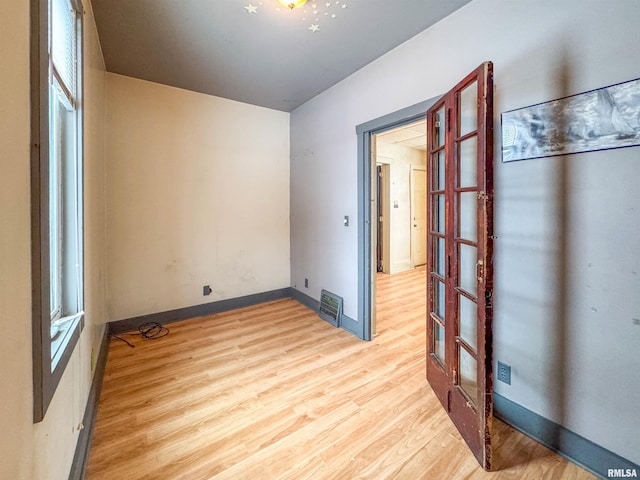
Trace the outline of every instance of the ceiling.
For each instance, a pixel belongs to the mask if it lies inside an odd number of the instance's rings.
[[[303,8],[290,11],[273,0],[92,0],[93,6],[107,71],[252,104],[289,112],[372,61],[440,20],[470,1],[462,0],[309,0]]]
[[[376,135],[376,140],[382,143],[399,145],[417,149],[422,151],[426,151],[426,120],[424,119],[417,122],[394,129]]]

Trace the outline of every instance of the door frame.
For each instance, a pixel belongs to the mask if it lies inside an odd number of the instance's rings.
[[[378,230],[376,246],[382,258],[381,262],[384,273],[389,273],[391,266],[391,253],[390,249],[391,241],[391,230],[390,226],[391,210],[390,204],[391,200],[390,185],[390,176],[391,164],[386,162],[381,161],[381,159],[390,160],[376,155],[375,159],[377,168],[380,168],[381,176],[378,180],[380,188],[376,196],[376,213],[378,214],[379,205],[382,198],[382,216],[384,219],[381,229],[379,219],[376,219]],[[380,230],[382,230],[382,243],[380,240]]]
[[[426,118],[426,111],[442,97],[438,96],[356,126],[358,157],[358,218],[357,222],[358,232],[358,314],[356,322],[349,326],[349,330],[360,338],[367,341],[372,340],[373,324],[373,314],[375,297],[372,283],[375,277],[376,269],[373,264],[372,219],[372,211],[374,207],[372,203],[372,140],[374,135],[389,130]]]

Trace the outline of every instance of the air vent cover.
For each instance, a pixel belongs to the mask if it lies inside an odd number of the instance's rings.
[[[340,319],[342,314],[343,304],[343,298],[325,290],[321,290],[321,298],[319,312],[319,316],[337,328],[340,324]]]

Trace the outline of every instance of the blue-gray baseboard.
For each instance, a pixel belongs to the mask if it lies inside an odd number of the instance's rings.
[[[156,322],[164,324],[236,309],[284,298],[292,298],[315,312],[319,310],[320,302],[294,288],[288,287],[279,289],[215,302],[156,313],[148,314],[132,318],[108,322],[108,334],[115,334],[137,330],[140,325],[149,322]],[[352,325],[356,322],[346,315],[342,315],[340,326],[351,333],[356,334]]]
[[[291,288],[291,297],[303,305],[314,311],[318,311],[320,306],[320,301],[313,298],[305,294],[294,288]]]
[[[501,420],[576,464],[581,466],[601,478],[607,478],[608,469],[634,469],[640,476],[640,467],[628,460],[543,417],[494,392],[494,415]]]
[[[343,314],[341,317],[340,327],[349,332],[357,337],[361,338],[357,331],[359,331],[357,321]]]
[[[142,324],[147,322],[170,323],[197,317],[214,314],[258,304],[279,299],[292,297],[291,288],[287,287],[280,289],[229,299],[188,307],[162,312],[149,314],[127,319],[109,322],[109,334],[116,334],[136,330]]]
[[[294,288],[291,288],[291,297],[298,302],[314,311],[318,311],[320,306],[320,301],[313,298]],[[343,313],[340,317],[340,321],[339,326],[345,330],[357,336],[357,329],[353,325],[356,321],[345,315]]]
[[[83,419],[84,428],[80,431],[69,476],[69,480],[84,480],[95,421],[106,365],[109,342],[108,331],[107,327],[102,338],[98,355],[96,361],[95,370]]]

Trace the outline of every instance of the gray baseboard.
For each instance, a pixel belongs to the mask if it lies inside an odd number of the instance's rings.
[[[317,312],[320,307],[320,301],[315,299],[296,289],[292,287],[291,290],[291,297],[308,308]],[[345,330],[357,336],[357,329],[352,326],[358,322],[343,314],[340,317],[340,322],[339,326]]]
[[[120,320],[109,322],[109,334],[116,334],[136,330],[142,324],[147,322],[170,323],[213,314],[250,306],[270,301],[291,297],[291,287],[285,288],[229,299],[188,307],[162,312],[149,314],[127,319]]]
[[[96,361],[95,370],[85,411],[83,418],[83,423],[84,427],[80,432],[69,476],[69,480],[80,480],[84,479],[95,421],[106,366],[109,343],[108,328],[106,327],[100,345],[100,349]]]
[[[521,406],[494,392],[494,415],[501,420],[562,456],[602,478],[608,478],[608,469],[634,469],[640,476],[640,467],[632,462],[549,420]]]
[[[357,321],[343,314],[341,317],[341,322],[340,326],[345,330],[359,338],[361,338],[358,332],[361,331]]]
[[[294,288],[291,288],[291,297],[303,305],[312,310],[317,311],[319,310],[320,304],[319,300],[313,298]]]
[[[170,323],[255,305],[266,302],[286,298],[292,298],[307,307],[317,312],[319,310],[320,302],[292,287],[288,287],[280,289],[199,305],[162,312],[154,313],[131,318],[108,322],[108,334],[117,334],[137,330],[140,325],[147,322]],[[346,315],[341,315],[341,327],[357,336],[357,322]]]

